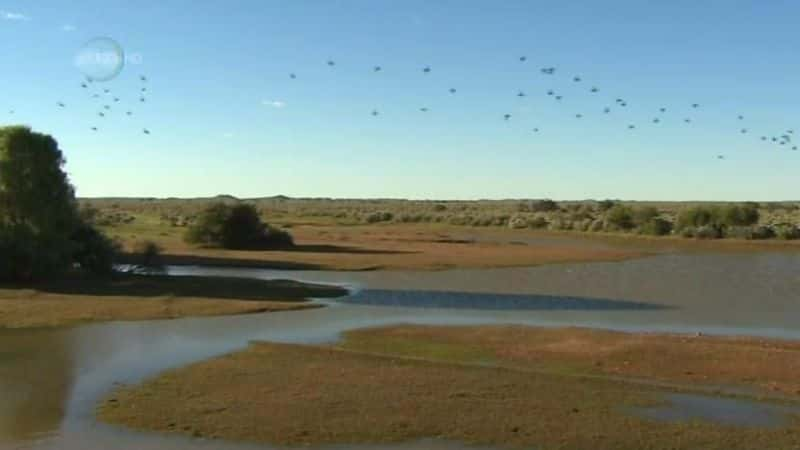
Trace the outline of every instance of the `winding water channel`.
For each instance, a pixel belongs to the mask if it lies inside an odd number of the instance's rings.
[[[249,269],[173,267],[170,274],[222,275],[261,278],[287,278],[344,285],[354,290],[350,297],[325,302],[325,308],[294,312],[182,320],[93,324],[73,328],[0,331],[0,449],[181,449],[185,448],[242,449],[265,447],[191,440],[129,431],[97,423],[93,418],[96,400],[119,383],[135,382],[160,371],[242,348],[251,340],[303,343],[333,342],[342,331],[360,327],[402,323],[437,324],[487,324],[506,323],[553,326],[574,325],[637,331],[702,332],[712,334],[733,334],[800,339],[800,255],[787,253],[751,253],[747,254],[671,254],[623,262],[557,265],[528,268],[457,270],[438,272],[292,272]],[[401,445],[369,448],[460,448],[456,443],[425,441]]]

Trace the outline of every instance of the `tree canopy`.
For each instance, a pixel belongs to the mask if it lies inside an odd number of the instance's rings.
[[[63,168],[65,159],[55,139],[48,135],[34,132],[26,127],[0,127],[0,280],[25,280],[45,278],[64,271],[74,264],[95,273],[107,273],[111,271],[114,245],[88,223],[80,219],[73,189]]]

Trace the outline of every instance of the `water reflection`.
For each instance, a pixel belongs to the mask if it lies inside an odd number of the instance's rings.
[[[598,311],[603,310],[657,310],[670,308],[663,305],[649,303],[598,298],[589,298],[570,296],[536,295],[530,294],[495,294],[445,291],[415,291],[372,289],[358,291],[348,297],[332,300],[341,303],[401,307],[488,310],[541,310],[545,311],[568,310]]]

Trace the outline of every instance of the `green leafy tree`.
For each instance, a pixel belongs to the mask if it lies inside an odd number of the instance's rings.
[[[291,236],[287,232],[275,229],[263,223],[255,207],[250,204],[244,204],[229,205],[222,203],[215,203],[206,208],[199,216],[195,223],[188,229],[185,238],[188,243],[213,246],[220,246],[227,249],[250,250],[292,246],[293,242]]]
[[[0,127],[0,280],[25,280],[45,278],[65,271],[74,263],[94,272],[103,273],[110,272],[113,246],[80,218],[73,189],[63,168],[65,161],[57,142],[51,136],[34,132],[26,127]]]

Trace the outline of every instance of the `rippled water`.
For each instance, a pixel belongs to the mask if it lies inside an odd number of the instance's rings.
[[[541,325],[579,325],[620,329],[761,335],[799,339],[800,333],[800,255],[784,254],[670,255],[624,262],[545,266],[533,268],[443,271],[439,272],[287,272],[249,269],[173,268],[173,274],[233,275],[262,278],[290,278],[347,285],[354,289],[354,296],[337,301],[325,301],[330,307],[305,311],[246,316],[100,324],[53,330],[2,330],[0,338],[0,448],[67,449],[118,448],[123,449],[254,448],[229,444],[195,442],[180,438],[126,431],[93,422],[94,402],[117,382],[130,383],[164,370],[241,348],[251,340],[269,340],[279,342],[316,343],[335,340],[342,331],[359,327],[401,323],[450,324],[511,323]],[[458,444],[434,441],[399,446],[403,448],[460,448]]]

